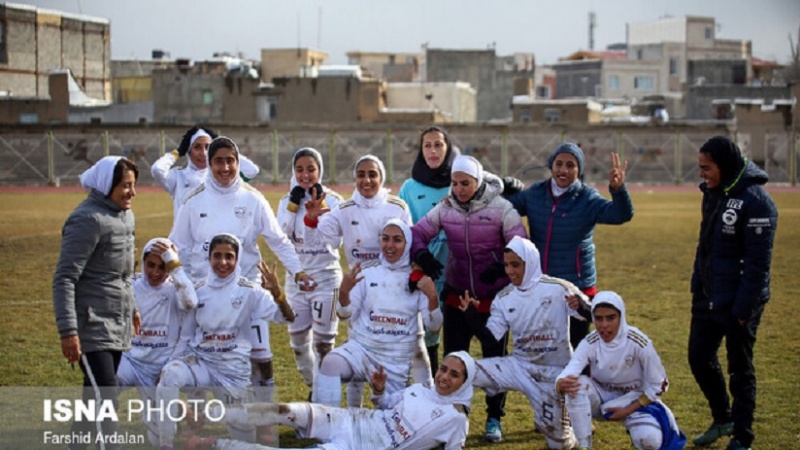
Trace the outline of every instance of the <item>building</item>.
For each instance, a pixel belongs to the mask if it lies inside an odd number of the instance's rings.
[[[372,79],[364,79],[353,76],[336,76],[273,78],[274,90],[273,94],[276,99],[274,120],[281,122],[314,123],[371,123],[379,120],[380,110],[386,107],[385,94],[386,87],[384,82]]]
[[[265,83],[271,83],[274,78],[282,78],[302,76],[316,76],[316,71],[328,58],[328,54],[321,51],[309,48],[297,48],[293,49],[261,49],[261,81]]]
[[[477,121],[477,102],[476,91],[468,83],[462,82],[389,82],[386,86],[386,98],[387,108],[381,113],[397,115],[399,110],[412,111],[426,111],[437,114],[440,118],[434,123],[472,123]]]
[[[452,50],[427,48],[426,53],[426,82],[468,82],[477,92],[477,121],[507,121],[512,119],[510,101],[514,93],[514,79],[519,78],[527,78],[533,80],[535,64],[533,54],[521,53],[504,57],[497,57],[494,49],[480,50]]]
[[[110,24],[108,20],[94,17],[70,14],[13,3],[0,3],[0,90],[4,98],[15,97],[43,99],[49,97],[50,75],[54,70],[68,69],[82,90],[90,97],[107,101],[111,101],[110,39]]]
[[[348,64],[353,65],[357,65],[363,68],[366,77],[380,79],[389,82],[404,82],[421,81],[420,72],[424,65],[424,55],[417,53],[396,53],[352,51],[347,53],[348,60]]]

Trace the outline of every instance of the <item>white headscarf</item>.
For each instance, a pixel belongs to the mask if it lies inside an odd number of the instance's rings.
[[[392,218],[386,222],[386,224],[382,227],[381,232],[389,226],[396,226],[403,232],[406,242],[404,250],[402,255],[396,262],[392,263],[387,262],[382,251],[379,257],[382,265],[392,270],[404,269],[410,267],[410,252],[412,241],[412,234],[411,229],[408,224],[397,218]]]
[[[357,160],[354,166],[353,176],[355,181],[357,174],[357,170],[360,163],[367,160],[375,162],[380,173],[381,179],[377,194],[370,198],[366,198],[361,195],[356,188],[353,194],[352,198],[359,207],[370,208],[374,208],[384,204],[390,191],[384,187],[386,176],[385,168],[381,160],[376,156],[369,154],[363,156]]]
[[[114,169],[116,165],[123,157],[119,156],[105,156],[80,175],[80,183],[84,190],[89,191],[93,189],[99,192],[104,196],[108,196],[113,188],[112,183],[113,183]]]
[[[451,175],[457,172],[462,172],[476,179],[479,188],[483,180],[483,168],[481,163],[474,157],[465,155],[458,155],[453,162],[451,171]]]
[[[322,184],[324,169],[322,157],[320,153],[316,149],[309,147],[304,147],[295,151],[292,157],[292,176],[290,180],[290,190],[299,184],[297,183],[295,168],[297,161],[300,157],[307,156],[312,157],[318,165],[319,177],[319,183]],[[306,196],[310,196],[310,192],[306,192]]]
[[[222,194],[226,194],[235,192],[240,188],[241,182],[238,169],[238,162],[240,161],[239,154],[239,150],[237,145],[231,138],[224,136],[219,136],[213,140],[209,146],[209,148],[218,140],[225,139],[231,143],[237,159],[237,171],[233,181],[227,186],[223,186],[218,183],[215,178],[211,166],[211,160],[212,156],[210,150],[207,154],[207,161],[208,173],[206,180],[207,185],[216,191]],[[230,148],[226,146],[220,148]]]
[[[449,395],[445,396],[440,395],[436,390],[435,383],[429,389],[433,401],[440,404],[461,404],[467,407],[470,407],[473,394],[473,382],[476,375],[476,367],[474,359],[465,351],[450,352],[445,358],[452,356],[458,358],[464,363],[467,376],[463,384],[456,391]]]
[[[525,265],[525,269],[522,282],[519,286],[515,286],[515,288],[524,291],[534,288],[540,281],[542,277],[542,273],[540,259],[540,254],[535,245],[529,240],[518,236],[514,236],[511,241],[504,247],[514,252],[518,257],[524,261]]]
[[[190,139],[189,144],[188,152],[190,153],[193,145],[196,140],[200,137],[204,136],[210,138],[208,139],[213,139],[211,135],[203,128],[198,128],[198,130],[194,133]],[[206,169],[201,169],[196,166],[193,161],[191,157],[187,157],[188,165],[191,170],[198,171],[203,171],[207,170],[208,166],[207,164]]]
[[[216,289],[219,289],[237,280],[241,275],[241,269],[240,260],[242,249],[241,241],[235,235],[227,233],[220,233],[219,235],[224,235],[232,238],[238,243],[237,260],[235,270],[228,276],[224,278],[218,276],[211,267],[210,267],[206,277],[206,285]],[[209,255],[209,267],[211,264],[211,259]],[[211,252],[211,248],[209,248],[209,253]]]
[[[146,288],[146,289],[156,291],[161,289],[166,283],[163,283],[157,286],[152,286],[147,279],[146,275],[144,275],[145,259],[148,253],[152,252],[154,248],[156,243],[163,243],[169,247],[174,244],[167,238],[160,237],[152,239],[146,243],[142,252],[141,256],[142,272],[143,276],[141,278],[143,282],[140,284]]]
[[[624,360],[624,355],[620,352],[624,351],[624,346],[628,333],[628,325],[626,321],[626,317],[625,306],[623,300],[616,292],[610,291],[599,291],[592,301],[592,314],[598,306],[610,305],[619,311],[620,315],[620,326],[616,335],[611,342],[606,342],[600,338],[599,343],[601,351],[601,355],[604,360],[611,360],[618,357],[620,361]]]

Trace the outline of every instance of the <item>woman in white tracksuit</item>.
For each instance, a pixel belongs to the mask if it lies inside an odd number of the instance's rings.
[[[372,397],[378,409],[345,409],[310,403],[258,404],[236,406],[225,409],[225,421],[240,426],[277,423],[294,428],[303,434],[323,442],[312,448],[330,450],[425,450],[436,448],[447,450],[460,450],[464,447],[469,427],[468,417],[473,389],[472,383],[476,372],[475,363],[468,353],[462,351],[452,353],[446,356],[437,370],[433,387],[416,384],[393,394],[382,392],[381,373],[374,373],[371,378],[376,395]],[[222,439],[207,438],[190,440],[198,449],[209,445],[220,450],[274,450],[273,447],[258,446]]]
[[[409,378],[412,359],[418,348],[422,322],[429,329],[435,331],[441,327],[442,313],[438,306],[438,295],[433,281],[425,275],[412,287],[409,281],[412,269],[409,255],[411,246],[411,230],[408,224],[398,219],[391,219],[383,227],[380,240],[381,254],[379,261],[358,264],[345,276],[339,291],[339,317],[350,321],[348,341],[333,350],[323,361],[313,388],[315,402],[338,407],[341,400],[341,390],[340,385],[342,381],[368,381],[371,373],[378,371],[380,366],[387,375],[387,388],[390,393],[399,391],[410,384]]]
[[[178,212],[185,197],[204,181],[208,175],[207,150],[211,140],[218,136],[213,131],[206,127],[196,126],[185,132],[177,149],[165,154],[153,163],[151,167],[151,173],[156,182],[173,198],[173,220],[178,217]],[[260,170],[258,166],[243,155],[240,155],[240,176],[246,181],[255,178]],[[187,156],[187,162],[185,167],[174,166],[182,156]]]
[[[198,284],[196,291],[198,299],[197,306],[182,323],[181,339],[189,340],[182,355],[168,362],[161,372],[156,391],[156,397],[160,405],[169,405],[179,398],[179,389],[185,387],[211,387],[217,396],[234,402],[248,401],[247,390],[250,385],[251,364],[250,360],[251,342],[249,335],[253,319],[282,323],[293,320],[293,314],[278,286],[271,286],[271,293],[243,276],[238,257],[241,248],[237,238],[229,234],[221,234],[212,238],[209,247],[210,270],[204,281]],[[171,448],[177,424],[165,419],[158,425],[161,448]],[[230,433],[238,439],[255,442],[255,428],[233,428]],[[270,273],[262,263],[265,277]]]
[[[623,422],[634,446],[640,450],[681,450],[686,442],[686,437],[679,429],[672,412],[659,398],[667,390],[668,382],[664,367],[650,339],[638,329],[627,324],[624,301],[613,291],[601,291],[592,300],[592,313],[595,330],[584,338],[578,346],[569,363],[557,378],[556,390],[565,395],[567,407],[575,434],[581,448],[592,448],[592,417],[603,417],[608,420]],[[590,366],[590,376],[580,375],[586,365]]]
[[[296,315],[295,321],[289,325],[290,344],[293,349],[297,368],[306,384],[312,386],[315,372],[325,355],[333,349],[338,329],[338,319],[335,313],[335,303],[338,297],[338,289],[342,279],[339,250],[341,238],[324,242],[312,243],[305,239],[305,226],[303,222],[306,212],[305,202],[325,194],[326,207],[336,208],[343,200],[340,195],[321,185],[324,169],[322,157],[318,151],[312,148],[300,148],[292,156],[292,175],[290,192],[279,201],[277,219],[283,231],[292,242],[303,266],[307,272],[318,284],[313,292],[303,292],[287,276],[285,287],[287,298]]]
[[[213,236],[223,233],[234,234],[242,244],[237,256],[244,277],[256,283],[261,279],[258,265],[262,258],[258,245],[258,237],[262,236],[268,245],[285,267],[290,276],[303,290],[313,290],[315,281],[305,273],[292,243],[281,229],[269,204],[261,193],[239,178],[239,152],[234,140],[220,135],[209,144],[208,155],[210,174],[186,199],[173,226],[170,238],[177,246],[182,263],[193,280],[202,280],[209,271],[208,244]],[[260,387],[257,391],[262,401],[270,401],[273,384],[272,353],[270,348],[268,323],[260,320],[254,323],[250,334],[253,342],[252,358],[254,362],[253,384]]]
[[[198,300],[192,283],[181,267],[177,254],[171,242],[164,238],[154,238],[147,243],[142,254],[142,272],[134,276],[133,286],[134,298],[141,317],[141,324],[137,334],[133,336],[130,350],[123,353],[117,372],[118,384],[122,387],[137,387],[143,400],[151,402],[155,399],[155,388],[159,374],[178,346],[181,322],[187,313],[195,308]],[[148,430],[148,436],[155,447],[159,445],[157,437],[157,423],[143,415],[142,419]]]

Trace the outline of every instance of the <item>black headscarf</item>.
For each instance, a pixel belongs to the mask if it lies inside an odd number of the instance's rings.
[[[432,126],[425,129],[420,135],[419,152],[412,168],[412,178],[417,181],[427,186],[438,188],[450,186],[451,182],[451,168],[454,157],[454,153],[450,139],[448,134],[444,128],[437,126]],[[424,136],[431,132],[439,132],[443,134],[447,148],[443,163],[436,169],[431,169],[427,164],[424,158],[422,146]]]
[[[741,151],[735,143],[727,137],[723,136],[715,136],[706,141],[700,149],[700,153],[708,154],[720,170],[721,178],[720,186],[729,186],[737,179],[745,165],[745,160],[742,156]]]

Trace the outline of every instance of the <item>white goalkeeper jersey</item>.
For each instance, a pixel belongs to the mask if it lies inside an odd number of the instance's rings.
[[[319,283],[334,279],[341,279],[341,271],[339,249],[342,242],[341,238],[332,238],[326,241],[317,239],[306,241],[306,232],[314,233],[313,229],[307,228],[304,223],[304,218],[306,213],[305,202],[312,198],[307,194],[302,200],[296,213],[291,211],[287,207],[289,203],[289,195],[284,196],[280,201],[278,206],[277,219],[282,230],[288,237],[293,244],[305,271]],[[325,201],[329,208],[335,209],[343,202],[343,198],[334,191],[324,188],[326,196]]]
[[[408,361],[412,358],[417,348],[418,335],[422,332],[420,317],[429,330],[436,331],[441,327],[441,315],[438,310],[428,311],[428,298],[420,291],[409,292],[408,283],[410,272],[410,266],[405,270],[391,270],[385,267],[378,260],[362,265],[361,279],[350,292],[351,303],[348,307],[352,314],[350,318],[349,338],[358,342],[368,350],[377,355],[396,362]]]
[[[365,262],[378,259],[380,254],[380,233],[383,227],[389,219],[397,218],[412,226],[411,216],[406,203],[394,195],[387,195],[385,201],[374,207],[368,208],[361,206],[353,199],[348,200],[319,217],[319,222],[316,229],[306,227],[306,243],[312,242],[314,246],[322,242],[336,246],[339,239],[343,240],[348,265],[350,269],[358,262]]]
[[[543,275],[539,282],[531,289],[524,291],[510,285],[498,293],[491,305],[490,316],[486,325],[496,339],[500,339],[510,329],[513,341],[512,355],[527,362],[541,365],[563,367],[569,362],[572,351],[569,340],[569,316],[582,319],[577,312],[569,308],[565,296],[580,294],[580,290],[567,281]]]
[[[262,260],[257,241],[259,235],[263,236],[270,249],[275,253],[292,277],[303,269],[294,247],[289,239],[281,229],[269,203],[259,191],[242,181],[236,189],[220,188],[209,180],[203,183],[187,197],[174,224],[170,237],[179,250],[180,259],[192,280],[202,280],[210,269],[208,258],[209,243],[214,236],[223,233],[234,234],[242,244],[239,254],[239,263],[244,277],[253,280],[260,280],[260,274],[256,265]]]
[[[213,380],[221,386],[246,387],[251,383],[251,368],[250,355],[252,346],[250,337],[251,325],[254,320],[265,320],[269,322],[286,323],[285,319],[269,293],[248,279],[233,274],[225,279],[217,278],[212,284],[208,279],[198,284],[196,289],[199,302],[196,309],[190,313],[183,326],[182,339],[188,339],[188,350],[206,365]]]

